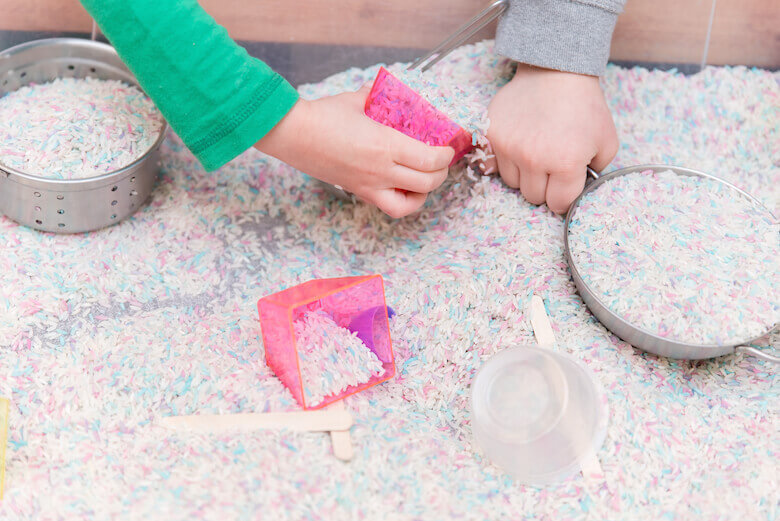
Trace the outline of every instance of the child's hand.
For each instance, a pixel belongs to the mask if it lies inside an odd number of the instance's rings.
[[[490,124],[488,138],[496,155],[498,169],[503,179],[510,187],[519,188],[526,199],[533,204],[547,203],[548,207],[556,213],[564,213],[583,188],[588,164],[597,171],[604,169],[612,160],[618,149],[616,130],[597,77],[536,68],[519,63],[514,79],[501,89],[491,102],[489,109]]]
[[[375,205],[392,217],[399,218],[413,213],[424,204],[427,194],[440,186],[447,176],[448,166],[455,152],[451,147],[432,147],[372,120],[364,114],[364,104],[370,88],[365,87],[357,92],[347,93],[312,101],[300,100],[286,116],[255,146],[263,152],[278,158],[306,173],[325,182],[340,186],[363,200]]]

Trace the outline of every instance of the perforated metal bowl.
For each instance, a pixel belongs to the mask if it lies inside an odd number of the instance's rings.
[[[114,224],[133,214],[150,195],[159,171],[159,148],[167,127],[163,124],[159,137],[150,149],[136,161],[118,170],[94,177],[82,179],[52,179],[39,176],[34,172],[22,172],[4,165],[0,154],[0,212],[22,224],[43,231],[61,233],[74,233],[94,230]],[[120,80],[136,86],[137,81],[121,61],[113,47],[102,43],[83,39],[55,38],[28,42],[8,49],[0,53],[0,97],[31,83],[39,83],[65,77],[83,78],[90,77],[107,80]]]

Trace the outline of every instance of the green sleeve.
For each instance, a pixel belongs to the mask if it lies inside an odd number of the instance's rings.
[[[207,170],[216,169],[251,147],[275,126],[290,111],[299,96],[293,87],[261,61],[252,57],[229,37],[226,31],[193,0],[81,0],[147,94],[155,103],[171,126]]]

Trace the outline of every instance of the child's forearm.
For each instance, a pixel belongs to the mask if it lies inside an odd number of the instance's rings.
[[[499,24],[496,39],[497,51],[503,55],[520,62],[545,68],[595,76],[602,75],[608,60],[612,33],[618,16],[627,0],[510,0],[510,8]]]
[[[220,26],[193,0],[81,0],[83,4],[170,124],[205,167],[210,170],[219,167],[256,143],[286,115],[298,99],[297,92],[282,78],[261,61],[251,57],[229,37],[225,29]]]

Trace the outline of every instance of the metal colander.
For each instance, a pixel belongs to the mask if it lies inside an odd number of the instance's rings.
[[[166,126],[164,123],[159,137],[150,149],[134,162],[120,169],[96,177],[81,179],[55,179],[42,177],[33,172],[22,172],[4,165],[0,154],[0,212],[22,224],[42,231],[62,233],[74,233],[94,230],[114,224],[133,214],[150,195],[159,171],[159,147],[165,135]],[[107,80],[120,80],[137,87],[137,81],[121,61],[112,46],[84,39],[56,38],[28,42],[8,49],[0,53],[0,97],[28,84],[45,82],[64,77],[80,78],[91,77]]]

